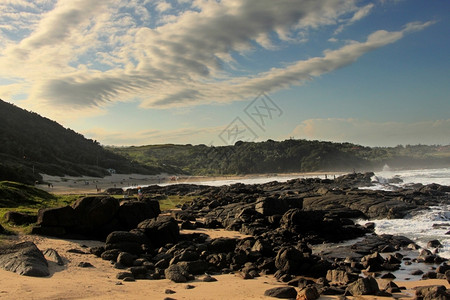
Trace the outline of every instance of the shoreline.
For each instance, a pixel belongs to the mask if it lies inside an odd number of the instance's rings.
[[[191,176],[163,174],[155,175],[129,174],[113,174],[102,178],[86,176],[79,177],[69,176],[54,176],[42,174],[43,180],[46,184],[38,184],[35,186],[47,192],[57,194],[96,194],[104,191],[109,188],[121,188],[125,189],[139,186],[181,184],[197,184],[201,182],[205,182],[210,183],[226,181],[232,182],[242,180],[256,180],[271,179],[275,180],[278,178],[284,181],[296,178],[326,178],[324,177],[332,178],[348,173],[345,172],[328,172],[319,172],[283,173],[257,174],[218,176]]]

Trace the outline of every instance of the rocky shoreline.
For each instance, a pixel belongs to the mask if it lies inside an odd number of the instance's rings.
[[[81,198],[71,206],[41,210],[32,233],[62,237],[89,237],[105,240],[105,247],[90,248],[90,252],[112,263],[118,269],[117,278],[125,281],[145,279],[154,280],[165,278],[177,282],[188,282],[201,275],[202,280],[214,280],[214,275],[234,273],[245,279],[251,279],[262,275],[273,274],[285,287],[266,291],[267,296],[282,298],[316,299],[321,295],[367,295],[390,296],[402,290],[393,284],[379,286],[374,278],[379,277],[388,278],[403,265],[414,263],[432,264],[438,266],[435,270],[424,272],[424,278],[435,278],[450,279],[450,266],[437,254],[423,248],[417,257],[405,256],[402,252],[420,248],[406,237],[374,234],[373,224],[369,222],[363,226],[354,223],[354,218],[401,218],[410,212],[449,202],[450,187],[435,184],[392,191],[375,191],[357,189],[371,184],[372,173],[358,174],[354,173],[332,179],[297,179],[282,183],[276,182],[252,185],[236,184],[229,186],[214,187],[184,184],[167,186],[150,186],[143,189],[144,199],[130,198],[121,201],[107,195]],[[180,229],[193,230],[199,228],[224,228],[231,231],[236,231],[249,236],[241,239],[233,238],[209,239],[206,235],[197,232],[180,234]],[[195,200],[169,213],[161,214],[158,201],[168,195],[192,196]],[[417,290],[417,298],[430,296],[434,299],[448,299],[450,292],[442,287]],[[359,242],[343,247],[330,247],[319,253],[313,253],[311,247],[325,243],[336,243],[357,238]],[[122,189],[108,189],[108,194],[122,193]],[[430,241],[432,247],[439,247],[439,241]],[[129,194],[136,194],[138,190],[128,190]]]

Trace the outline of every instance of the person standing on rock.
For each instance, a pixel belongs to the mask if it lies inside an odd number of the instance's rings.
[[[143,196],[142,190],[140,186],[138,188],[138,199],[141,200]]]

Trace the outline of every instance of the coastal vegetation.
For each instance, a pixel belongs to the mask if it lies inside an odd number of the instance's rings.
[[[392,147],[366,147],[349,143],[336,143],[321,141],[298,140],[290,139],[285,141],[245,142],[238,142],[231,146],[214,147],[203,145],[177,145],[171,144],[134,147],[107,147],[110,151],[142,164],[161,168],[170,166],[181,169],[183,172],[194,175],[210,175],[301,172],[326,171],[356,171],[381,169],[386,165],[396,169],[417,168],[429,168],[450,166],[450,146],[430,145],[411,145]]]

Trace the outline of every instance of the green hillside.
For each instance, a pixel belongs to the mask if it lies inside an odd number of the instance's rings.
[[[136,162],[132,162],[121,156],[105,149],[97,142],[86,138],[70,129],[66,129],[56,122],[43,117],[35,113],[26,111],[13,105],[0,100],[0,180],[9,180],[30,183],[41,179],[39,173],[62,176],[67,175],[78,176],[82,175],[97,176],[104,176],[108,174],[107,169],[111,168],[120,173],[134,173],[155,174],[161,172],[161,169],[142,165]]]
[[[175,145],[171,144],[134,147],[107,148],[114,152],[146,165],[175,166],[190,174],[197,175],[273,173],[324,171],[336,171],[373,170],[380,169],[386,164],[393,168],[426,168],[450,166],[450,147],[417,145],[413,146],[383,147],[372,148],[348,143],[335,143],[319,141],[295,140],[291,139],[279,142],[270,140],[263,142],[237,142],[234,146],[211,147],[203,145]]]

